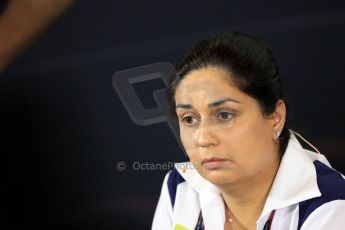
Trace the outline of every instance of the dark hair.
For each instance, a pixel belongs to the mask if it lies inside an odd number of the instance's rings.
[[[181,62],[176,65],[176,73],[170,78],[169,85],[169,98],[173,115],[176,120],[175,95],[176,88],[181,80],[191,71],[209,67],[217,67],[225,70],[229,73],[229,77],[234,84],[242,91],[253,98],[258,102],[261,112],[265,115],[270,115],[275,111],[277,102],[280,99],[284,101],[287,107],[287,102],[283,95],[282,84],[277,64],[271,51],[263,43],[253,36],[247,34],[236,32],[225,32],[210,37],[199,42],[193,49],[188,52]],[[286,121],[280,136],[279,141],[280,146],[279,151],[282,156],[285,151],[286,147],[290,138],[290,134],[288,124],[288,108],[286,108]]]

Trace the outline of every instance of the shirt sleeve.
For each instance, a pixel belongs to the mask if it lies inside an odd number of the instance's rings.
[[[168,179],[171,172],[170,170],[166,175],[163,181],[163,183],[160,195],[156,208],[153,220],[152,226],[152,230],[172,229],[172,219],[173,211],[170,199],[168,188]]]
[[[344,217],[345,209],[345,200],[335,200],[324,204],[317,209],[308,217],[304,223],[301,228],[301,230],[325,230],[323,229],[332,230],[342,230],[344,229],[345,221],[345,215]]]

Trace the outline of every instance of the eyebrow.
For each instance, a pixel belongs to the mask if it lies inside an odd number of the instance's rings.
[[[230,98],[222,98],[224,99],[220,99],[213,102],[209,104],[208,103],[208,107],[216,107],[226,102],[229,102],[240,103],[240,102],[234,99]],[[180,108],[185,109],[192,109],[192,105],[188,104],[178,104],[177,106],[176,104],[176,109]]]

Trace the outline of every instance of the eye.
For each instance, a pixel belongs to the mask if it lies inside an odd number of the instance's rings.
[[[221,112],[218,114],[218,118],[223,121],[227,121],[231,119],[233,116],[233,114],[229,112]]]
[[[197,119],[191,116],[187,116],[183,118],[182,121],[184,123],[186,124],[184,125],[191,126],[192,126],[196,124],[197,123]]]

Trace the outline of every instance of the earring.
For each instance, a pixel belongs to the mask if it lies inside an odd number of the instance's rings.
[[[276,134],[277,138],[275,140],[276,143],[279,143],[279,137],[281,133],[280,131],[276,131]]]

